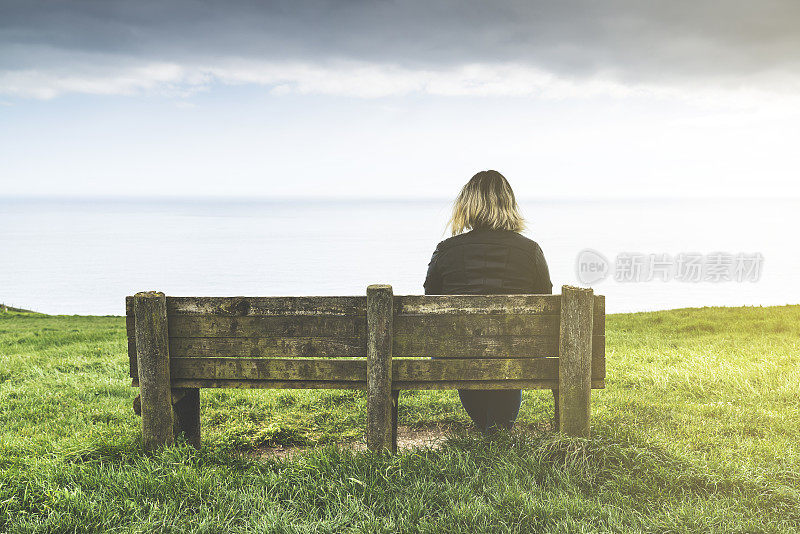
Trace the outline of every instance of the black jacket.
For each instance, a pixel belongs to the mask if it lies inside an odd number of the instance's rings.
[[[430,262],[424,286],[426,294],[551,294],[552,286],[547,265],[542,250],[536,242],[512,231],[489,230],[473,230],[439,242]]]

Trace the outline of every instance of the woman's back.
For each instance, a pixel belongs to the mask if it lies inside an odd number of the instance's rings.
[[[428,271],[424,286],[426,294],[510,294],[527,293],[550,294],[552,287],[546,262],[538,244],[516,232],[507,230],[476,229],[450,238],[439,243],[428,266]]]
[[[546,262],[539,244],[519,234],[524,228],[524,220],[519,212],[513,192],[507,180],[496,170],[477,172],[462,189],[454,203],[450,224],[453,237],[439,243],[430,261],[424,286],[426,294],[521,294],[525,293],[550,294],[552,287]],[[491,433],[499,429],[512,429],[518,414],[522,398],[520,390],[459,390],[459,395],[465,409],[475,424],[482,432]]]

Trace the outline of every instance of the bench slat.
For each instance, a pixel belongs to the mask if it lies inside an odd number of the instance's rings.
[[[364,317],[344,316],[295,316],[291,317],[261,316],[230,317],[209,315],[199,316],[178,315],[169,317],[169,337],[343,337],[366,336],[366,322]],[[494,336],[503,335],[528,336],[559,336],[559,315],[518,315],[445,315],[397,316],[394,322],[394,334],[415,335],[425,337],[434,335],[450,337]]]
[[[194,379],[286,380],[336,381],[366,382],[366,360],[305,359],[217,358],[198,358],[171,358],[170,373],[173,380]],[[395,359],[392,363],[392,380],[399,382],[523,380],[556,380],[558,375],[558,358],[538,358],[534,359],[451,360]]]
[[[393,382],[393,389],[398,390],[446,390],[459,389],[494,390],[521,389],[552,389],[557,390],[559,386],[558,380],[532,380],[506,380],[484,381],[461,381],[457,380],[449,381],[403,381]],[[592,389],[602,389],[605,387],[604,380],[599,379],[597,380],[592,380]]]
[[[198,356],[221,357],[260,357],[264,358],[277,357],[366,357],[365,339],[351,338],[276,337],[272,338],[169,338],[170,357],[194,357]]]
[[[240,358],[215,358],[211,357],[195,358],[170,358],[170,374],[172,379],[234,379],[257,380],[297,380],[366,382],[366,364],[364,360],[303,359],[295,358],[284,359]]]
[[[393,359],[392,379],[398,382],[453,381],[482,381],[505,380],[544,379],[558,379],[558,358],[527,358],[525,359],[415,359]]]
[[[190,357],[208,354],[205,347],[211,346],[218,357],[236,357],[238,353],[245,357],[285,357],[289,356],[308,357],[314,354],[325,357],[364,357],[366,351],[360,346],[328,344],[326,339],[322,344],[315,340],[295,339],[287,340],[273,339],[271,345],[266,345],[270,340],[262,341],[262,348],[251,346],[248,352],[241,352],[241,346],[236,341],[229,343],[224,339],[209,338],[205,339],[199,338],[187,339],[180,339],[170,340],[170,350],[173,357]],[[605,336],[593,336],[593,346],[592,375],[594,379],[604,379],[606,375],[605,348]],[[129,340],[128,349],[129,355],[130,377],[134,379],[138,378],[135,343]],[[545,357],[551,356],[555,353],[545,353],[538,357]],[[401,354],[398,350],[397,357],[408,357],[408,354]],[[510,357],[508,353],[503,353],[506,358]],[[532,357],[529,353],[526,357]]]
[[[473,314],[485,315],[490,314],[557,314],[560,309],[560,295],[400,295],[394,297],[394,315],[433,315],[450,314],[454,315]]]
[[[169,334],[171,338],[193,337],[254,338],[285,337],[356,338],[366,337],[366,320],[362,317],[333,316],[267,317],[230,317],[209,315],[205,316],[169,316]],[[496,315],[492,316],[460,315],[424,316],[398,316],[394,323],[394,334],[424,338],[434,336],[446,338],[505,336],[558,336],[559,326],[559,315]]]
[[[481,336],[558,336],[559,330],[559,316],[555,314],[542,315],[522,314],[490,315],[400,315],[395,317],[393,335],[412,336],[422,338],[436,337],[449,338],[457,338]]]
[[[236,340],[231,343],[227,339],[211,338],[180,339],[170,340],[171,358],[190,358],[203,356],[209,354],[205,347],[212,346],[217,357],[239,358],[260,357],[281,357],[292,356],[290,352],[294,351],[296,357],[307,357],[306,347],[289,345],[289,350],[278,350],[276,343],[261,352],[251,347],[254,352],[246,353],[239,353]],[[605,336],[593,336],[592,375],[593,379],[602,379],[606,378],[605,351]],[[135,346],[129,342],[129,349],[133,355],[131,362],[131,378],[136,379],[138,375],[136,365]],[[336,350],[336,354],[330,354],[329,357],[348,357],[341,354],[346,350]],[[320,345],[316,345],[312,350],[321,351]],[[334,348],[330,346],[323,346],[325,350]],[[301,343],[307,340],[294,339]],[[398,353],[397,357],[408,357]],[[552,354],[546,354],[540,357],[552,356]],[[265,344],[271,340],[264,340]],[[506,353],[505,357],[510,358]],[[264,356],[264,352],[269,354]],[[361,357],[357,355],[352,357]]]
[[[168,315],[195,315],[252,316],[342,315],[365,316],[366,301],[364,296],[341,297],[322,296],[318,297],[167,297]],[[395,297],[394,308],[395,316],[400,315],[462,314],[472,313],[480,315],[495,314],[558,314],[560,310],[560,295],[472,295],[450,296],[408,295]],[[595,333],[605,328],[605,296],[595,294],[594,309]],[[133,315],[133,297],[129,295],[126,299],[126,315]]]
[[[306,358],[321,357],[359,358],[367,355],[363,339],[349,338],[278,337],[268,338],[212,338],[193,337],[189,338],[170,338],[169,343],[170,356],[179,358],[195,356],[261,358],[294,357]],[[540,358],[558,355],[558,338],[539,336],[535,337],[503,336],[445,339],[437,337],[423,338],[411,336],[395,335],[393,347],[394,358]],[[592,354],[594,359],[605,357],[605,336],[592,336]],[[135,352],[136,347],[128,347]]]
[[[260,357],[264,358],[285,357],[365,357],[365,347],[362,340],[354,338],[294,338],[277,337],[273,338],[169,338],[170,357],[195,357],[199,356],[222,357]],[[444,339],[433,337],[425,339],[396,335],[393,341],[393,353],[395,357],[480,358],[532,358],[558,356],[558,338],[504,336]],[[604,336],[597,336],[594,348],[599,356],[604,343]]]
[[[366,321],[364,316],[251,316],[235,317],[212,315],[174,315],[168,317],[169,333],[171,338],[189,337],[258,338],[281,337],[302,337],[359,339],[366,344]]]
[[[450,338],[436,335],[425,337],[417,335],[395,334],[394,338],[393,353],[395,357],[475,358],[522,358],[553,357],[558,355],[559,341],[558,336],[499,336]],[[593,336],[593,358],[605,357],[605,336]]]
[[[554,336],[497,336],[475,337],[445,337],[432,335],[428,338],[417,335],[395,334],[393,348],[393,357],[475,358],[531,358],[557,356],[558,352],[558,338]]]
[[[167,297],[167,315],[209,315],[234,316],[366,316],[366,296],[306,296],[304,297]]]
[[[222,357],[364,357],[366,353],[364,340],[359,338],[272,337],[268,338],[201,338],[171,338],[169,344],[171,357],[194,357],[199,356]],[[558,356],[558,338],[551,336],[537,336],[531,337],[513,336],[469,337],[447,339],[438,337],[421,338],[417,336],[395,335],[393,341],[393,357],[482,358],[532,358]],[[604,355],[604,336],[593,336],[593,353],[596,358]]]
[[[172,386],[176,388],[228,388],[251,389],[337,389],[366,390],[366,382],[291,380],[287,381],[271,380],[233,380],[191,379],[172,380]],[[393,382],[393,390],[431,390],[474,389],[490,390],[495,389],[558,389],[558,380],[505,380],[503,381],[469,381],[415,382],[411,381],[399,382]],[[604,380],[592,380],[592,389],[601,389],[605,387]],[[138,381],[133,379],[132,386],[138,386]]]

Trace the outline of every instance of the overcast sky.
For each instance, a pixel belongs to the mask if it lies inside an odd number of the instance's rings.
[[[476,171],[493,167],[506,175],[521,197],[707,196],[800,196],[800,1],[758,1],[366,2],[352,1],[280,2],[0,1],[0,195],[150,195],[450,197]]]

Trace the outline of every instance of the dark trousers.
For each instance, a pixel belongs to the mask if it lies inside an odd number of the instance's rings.
[[[492,433],[500,429],[510,430],[515,423],[521,404],[521,390],[459,390],[460,399],[464,408],[478,429],[484,433]]]

